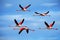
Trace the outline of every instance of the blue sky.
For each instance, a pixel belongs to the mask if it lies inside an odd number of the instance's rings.
[[[60,0],[0,0],[0,7],[1,5],[0,10],[0,40],[60,40],[59,36],[60,38],[60,18],[59,20],[60,16],[60,8],[59,10],[60,6],[59,3],[60,5]],[[24,30],[20,35],[18,34],[19,30],[13,30],[13,26],[12,28],[8,27],[10,26],[8,25],[15,26],[14,19],[16,19],[19,23],[24,17],[25,20],[23,24],[24,26],[25,24],[28,28],[32,29],[36,29],[35,30],[34,32],[31,31],[30,30],[28,35]],[[39,27],[44,28],[46,27],[44,23],[44,21],[47,21],[48,23],[49,24],[53,22],[53,21],[57,21],[56,22],[53,27],[54,28],[58,28],[58,30],[40,30],[38,29]],[[50,11],[49,15],[52,15],[50,17],[48,16],[43,17],[39,16],[33,16],[33,15],[35,11],[42,13],[49,11]],[[31,6],[27,9],[31,11],[30,12],[26,11],[27,12],[20,11],[18,12],[15,10],[19,9],[17,10],[22,10],[19,8],[19,4],[20,4],[24,7],[29,4],[31,4]]]

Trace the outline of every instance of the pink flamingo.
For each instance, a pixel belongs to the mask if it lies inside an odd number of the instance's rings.
[[[54,22],[49,25],[48,24],[46,21],[44,22],[47,27],[47,29],[52,29],[53,25],[54,25],[55,21],[52,21]]]
[[[19,34],[24,30],[26,30],[27,34],[29,33],[29,30],[34,31],[36,30],[32,30],[28,28],[26,27],[28,26],[24,26],[20,28]]]
[[[52,21],[54,22],[49,25],[46,21],[44,22],[47,28],[48,29],[50,29],[59,30],[56,28],[52,28],[55,23],[55,21]],[[38,28],[41,29],[46,29],[46,28]]]
[[[30,11],[28,10],[26,9],[32,5],[30,4],[25,7],[22,7],[19,3],[19,7],[20,7],[22,11]],[[15,11],[19,11],[21,10],[17,10]]]
[[[37,12],[34,13],[37,14],[33,16],[51,16],[46,14],[50,13],[49,12],[48,10],[47,12],[42,14]]]
[[[19,27],[23,24],[24,20],[24,19],[20,22],[18,23],[16,19],[14,19],[14,21],[17,27],[18,26]]]

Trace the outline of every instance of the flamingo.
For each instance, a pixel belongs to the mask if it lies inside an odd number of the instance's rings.
[[[52,21],[54,22],[49,25],[46,21],[44,22],[47,28],[38,28],[41,29],[50,29],[59,30],[56,28],[52,28],[55,23],[55,21]]]
[[[28,10],[26,9],[32,5],[30,4],[25,7],[22,7],[19,3],[19,7],[20,7],[22,11],[30,11]],[[19,11],[21,10],[17,10],[15,11]]]
[[[57,30],[57,28],[55,29],[56,28],[52,28],[55,23],[55,21],[52,21],[54,22],[49,25],[48,24],[46,21],[44,22],[47,27],[47,29],[53,29]]]
[[[23,18],[21,22],[20,20],[19,24],[15,18],[14,21],[16,25],[17,26],[10,26],[8,27],[13,27],[14,30],[18,28],[22,27],[22,25],[24,21],[24,20]]]
[[[14,19],[14,21],[17,27],[18,26],[19,27],[23,24],[24,20],[24,19],[20,22],[18,23],[16,19]]]
[[[53,26],[55,22],[56,21],[52,21],[54,22],[49,25],[48,24],[46,21],[44,22],[48,29],[51,29]]]
[[[28,26],[24,26],[20,28],[19,34],[24,30],[26,30],[27,34],[29,33],[29,30],[34,31],[36,30],[32,30],[27,27]]]
[[[47,15],[49,13],[49,11],[46,12],[42,14],[41,13],[35,12],[35,13],[37,16],[49,16]],[[35,16],[35,15],[34,15]],[[50,16],[50,15],[49,15]]]

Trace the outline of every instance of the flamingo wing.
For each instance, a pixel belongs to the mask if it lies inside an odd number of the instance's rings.
[[[48,11],[45,13],[43,14],[48,14],[50,12]]]
[[[24,8],[26,9],[32,5],[30,3],[29,5]]]
[[[54,22],[49,25],[52,27],[54,25],[55,21],[52,21]]]
[[[23,28],[20,28],[19,34],[26,28],[21,27]]]
[[[15,18],[14,21],[16,24],[17,26],[18,24],[18,23]]]
[[[29,29],[26,29],[26,32],[29,33]]]
[[[24,19],[19,23],[21,26],[24,21]]]
[[[22,10],[24,8],[19,4],[19,6]]]
[[[46,21],[44,22],[47,27],[49,27],[48,23]]]
[[[19,33],[20,34],[23,30],[20,30]]]
[[[40,14],[41,13],[35,12],[36,14]]]

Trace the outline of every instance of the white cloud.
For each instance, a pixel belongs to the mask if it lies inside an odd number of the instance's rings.
[[[21,15],[2,15],[4,16],[0,16],[1,17],[3,18],[0,18],[0,19],[7,20],[11,20],[16,19],[20,20],[22,18]]]
[[[30,21],[37,22],[44,21],[46,20],[39,17],[30,16],[22,15],[1,15],[0,18],[0,20],[14,20],[15,19],[20,20],[24,18],[26,21]],[[50,14],[53,18],[54,16],[57,17],[55,16],[59,17],[60,15],[60,11],[50,11],[49,15]]]
[[[11,3],[7,3],[6,2],[5,7],[11,7],[13,5]]]
[[[37,40],[58,40],[58,37],[47,37],[49,38],[45,37],[42,37]]]
[[[0,27],[0,30],[10,30],[10,28],[8,27]]]
[[[48,7],[54,6],[59,4],[57,3],[41,3],[42,6],[50,6]]]
[[[40,23],[31,23],[30,25],[34,27],[31,28],[35,28],[40,25],[38,24]]]
[[[43,21],[44,19],[38,19],[39,18],[31,17],[30,15],[29,17],[23,16],[22,15],[2,15],[2,16],[0,16],[0,19],[2,19],[2,20],[13,20],[14,19],[20,20],[24,18],[26,21]],[[1,17],[3,17],[1,18]]]
[[[14,37],[10,36],[12,37],[0,37],[0,40],[17,40],[17,38],[13,36]]]
[[[60,16],[60,11],[50,11],[49,14],[50,15],[55,17],[56,15],[57,17]]]
[[[0,30],[5,31],[12,31],[10,30],[14,31],[14,29],[17,30],[19,30],[19,27],[11,26],[7,26],[9,27],[0,27]]]

